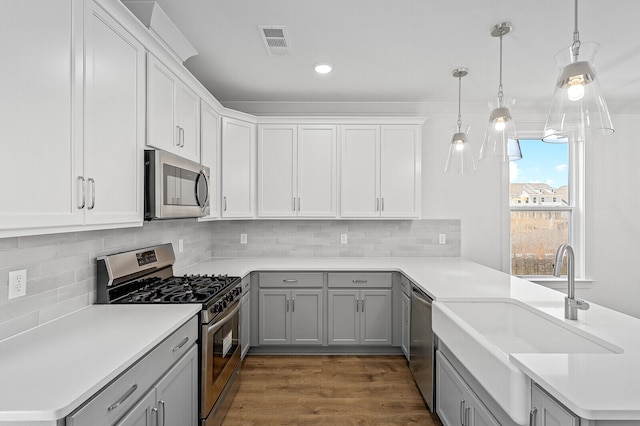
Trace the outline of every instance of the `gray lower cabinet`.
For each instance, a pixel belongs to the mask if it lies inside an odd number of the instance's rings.
[[[260,345],[285,345],[289,344],[318,345],[323,344],[323,289],[283,289],[261,288],[259,292],[259,312],[260,318],[259,341]]]
[[[530,426],[554,426],[558,425],[567,426],[576,426],[580,425],[580,418],[563,406],[549,395],[536,384],[532,384],[532,408]]]
[[[379,289],[329,289],[328,294],[328,344],[333,345],[392,345],[392,323],[391,290]]]
[[[251,295],[251,283],[250,276],[248,275],[242,279],[242,296],[240,304],[240,337],[241,359],[244,359],[250,347],[251,341],[251,335],[250,333],[251,329],[250,325],[251,313],[250,299]]]
[[[197,425],[197,404],[198,398],[197,389],[198,377],[197,346],[194,345],[188,353],[166,373],[153,389],[115,425],[120,426],[180,425]]]
[[[199,321],[196,315],[122,374],[65,419],[66,426],[151,425],[167,425],[196,426],[198,419],[198,356],[197,344]]]
[[[444,426],[501,426],[490,413],[489,411],[441,352],[437,350],[436,355],[436,412]]]
[[[410,320],[411,316],[410,312],[411,306],[411,300],[409,296],[403,292],[401,294],[401,348],[408,361],[410,357]]]

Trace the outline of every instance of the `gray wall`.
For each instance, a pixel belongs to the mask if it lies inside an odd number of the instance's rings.
[[[57,318],[95,302],[96,280],[96,256],[140,248],[160,243],[172,242],[176,251],[176,270],[211,257],[251,256],[460,256],[460,222],[455,220],[389,221],[249,221],[198,222],[190,219],[144,223],[144,227],[0,239],[0,340],[4,338]],[[17,269],[27,269],[27,295],[8,301],[8,272]],[[447,245],[437,245],[438,233],[447,233]],[[340,245],[340,233],[348,233],[350,244]],[[248,244],[239,245],[240,233],[248,233]],[[181,254],[177,252],[179,239],[183,239],[184,250]]]

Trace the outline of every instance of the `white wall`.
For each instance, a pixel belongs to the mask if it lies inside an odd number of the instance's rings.
[[[640,118],[640,114],[617,114],[611,116],[616,132],[611,136],[601,141],[591,143],[586,146],[587,167],[586,180],[586,255],[587,277],[594,280],[593,287],[581,296],[600,304],[640,318],[640,277],[635,270],[640,263],[640,163],[640,140],[636,132]]]

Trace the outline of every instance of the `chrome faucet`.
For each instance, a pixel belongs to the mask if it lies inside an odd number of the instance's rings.
[[[568,288],[567,297],[565,297],[565,319],[576,320],[577,318],[577,310],[588,310],[590,306],[588,303],[575,297],[575,281],[574,252],[572,248],[569,244],[565,243],[558,247],[555,256],[553,275],[557,277],[561,276],[562,262],[565,252],[567,256],[567,270]]]

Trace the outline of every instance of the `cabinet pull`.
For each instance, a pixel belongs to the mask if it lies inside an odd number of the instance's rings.
[[[86,208],[89,210],[90,210],[94,209],[95,205],[95,180],[92,178],[88,178],[87,180],[90,184],[91,182],[91,205]]]
[[[78,176],[77,179],[81,184],[80,187],[81,188],[80,191],[82,194],[82,201],[80,205],[79,204],[78,209],[82,209],[84,208],[86,203],[85,202],[86,197],[85,196],[85,178],[82,176]]]
[[[295,197],[292,197],[292,211],[294,211],[295,213],[296,207],[296,201]]]
[[[180,147],[184,147],[185,146],[184,137],[184,128],[180,127]]]
[[[297,211],[299,212],[301,208],[300,197],[298,197],[297,200]]]
[[[471,408],[471,406],[467,406],[465,409],[465,413],[464,418],[465,426],[468,426],[469,424],[469,416]]]
[[[365,298],[364,296],[361,300],[361,312],[365,312]]]
[[[165,421],[166,417],[165,410],[165,402],[162,400],[157,401],[162,408],[162,426],[165,426]]]
[[[529,421],[529,426],[534,426],[536,425],[537,409],[536,407],[533,407],[530,412]]]
[[[464,412],[465,400],[461,400],[463,401],[460,401],[459,413],[460,421],[461,426],[465,426],[464,419]]]
[[[289,300],[287,297],[286,301],[286,305],[285,310],[287,312],[289,312]]]
[[[376,198],[376,210],[375,210],[376,212],[379,211],[380,199],[378,198]]]
[[[355,279],[351,281],[354,283],[366,283],[369,281],[366,279]]]
[[[357,298],[356,301],[356,312],[359,312],[359,300],[361,299]]]
[[[159,416],[158,409],[155,407],[151,410],[155,417],[155,426],[157,426],[159,425],[159,421],[158,414]]]
[[[176,126],[176,135],[174,144],[179,147],[180,147],[180,126]]]
[[[292,303],[292,312],[295,312],[295,298],[293,298],[291,299]]]
[[[189,337],[185,337],[177,346],[173,348],[173,352],[180,350],[188,341],[189,339]]]
[[[283,282],[288,283],[296,283],[299,281],[296,279],[283,279]]]
[[[384,211],[385,210],[384,203],[384,198],[381,198],[381,211]]]
[[[223,211],[227,211],[227,197],[225,197],[227,196],[223,197]]]
[[[135,384],[118,400],[118,401],[109,406],[108,407],[108,411],[111,411],[115,409],[121,405],[128,398],[135,392],[139,385]]]

